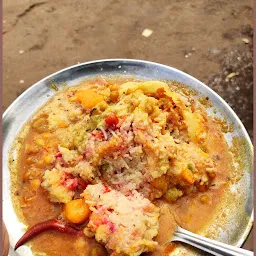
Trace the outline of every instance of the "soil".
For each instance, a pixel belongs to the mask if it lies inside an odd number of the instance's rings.
[[[148,60],[168,65],[182,70],[207,84],[226,100],[239,116],[252,138],[252,112],[253,106],[252,91],[253,87],[252,70],[252,34],[253,0],[247,0],[196,0],[192,1],[184,0],[157,0],[140,1],[102,0],[94,1],[84,0],[47,0],[3,0],[3,106],[4,110],[24,91],[33,84],[46,76],[63,68],[82,62],[99,59],[112,58],[131,58]],[[152,36],[146,37],[142,36],[142,31],[147,28],[153,31]],[[252,250],[252,234],[246,242],[245,248]]]

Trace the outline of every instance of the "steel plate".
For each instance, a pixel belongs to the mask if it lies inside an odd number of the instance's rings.
[[[247,145],[246,159],[243,159],[246,163],[244,174],[238,185],[244,189],[244,221],[237,221],[236,209],[233,209],[229,223],[223,227],[222,234],[219,235],[218,240],[238,246],[241,246],[250,232],[253,222],[253,148],[249,137],[243,125],[237,116],[227,103],[211,89],[201,82],[187,74],[174,68],[151,62],[138,60],[124,59],[108,59],[106,60],[101,60],[84,63],[69,67],[53,74],[43,79],[32,86],[16,99],[3,114],[3,213],[3,218],[9,233],[11,246],[9,255],[13,256],[22,255],[27,256],[32,255],[31,251],[28,246],[23,246],[16,253],[13,250],[14,245],[23,233],[24,225],[17,219],[12,206],[10,194],[10,176],[8,168],[8,153],[13,141],[13,140],[24,124],[34,113],[54,95],[54,91],[49,86],[53,79],[60,87],[64,83],[72,86],[85,79],[98,76],[107,76],[111,75],[118,76],[131,76],[142,79],[161,80],[174,80],[180,82],[197,91],[201,94],[208,97],[217,110],[217,114],[221,116],[226,120],[233,125],[234,131],[226,136],[226,139],[230,145],[233,136],[239,137],[244,139]],[[232,228],[232,233],[227,231]]]

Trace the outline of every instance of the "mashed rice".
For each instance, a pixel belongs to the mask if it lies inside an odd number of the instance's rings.
[[[158,233],[158,227],[159,209],[148,200],[135,191],[130,196],[125,196],[121,193],[115,190],[111,190],[102,184],[97,184],[95,185],[88,185],[83,195],[92,212],[89,222],[87,226],[95,235],[96,240],[104,244],[109,250],[113,251],[119,255],[120,254],[136,256],[145,251],[153,251],[158,244],[152,240]]]

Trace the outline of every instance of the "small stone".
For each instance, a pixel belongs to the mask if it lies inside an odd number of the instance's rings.
[[[226,79],[230,79],[237,75],[237,73],[235,72],[231,72],[233,73],[228,74],[226,78]]]
[[[121,65],[117,67],[119,68],[120,69],[121,69]]]
[[[24,50],[19,50],[19,54],[23,54],[24,52]]]
[[[147,37],[151,36],[153,32],[153,30],[147,28],[143,30],[142,35],[142,36]]]
[[[250,41],[246,38],[243,38],[242,41],[246,44],[250,43],[248,42]]]
[[[19,81],[21,85],[22,84],[24,83],[24,80],[21,80]]]

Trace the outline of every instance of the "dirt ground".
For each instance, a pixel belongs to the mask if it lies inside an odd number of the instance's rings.
[[[3,0],[3,106],[4,110],[12,103],[15,98],[34,83],[48,75],[61,69],[80,62],[108,58],[131,58],[148,60],[168,65],[180,69],[197,78],[211,87],[225,99],[240,117],[252,138],[253,79],[252,74],[252,34],[253,0],[247,0],[136,0],[123,1],[119,0],[99,0],[95,1],[83,0]],[[153,30],[152,36],[147,37],[142,36],[142,31],[147,28]],[[244,247],[252,250],[252,236],[251,234]]]

